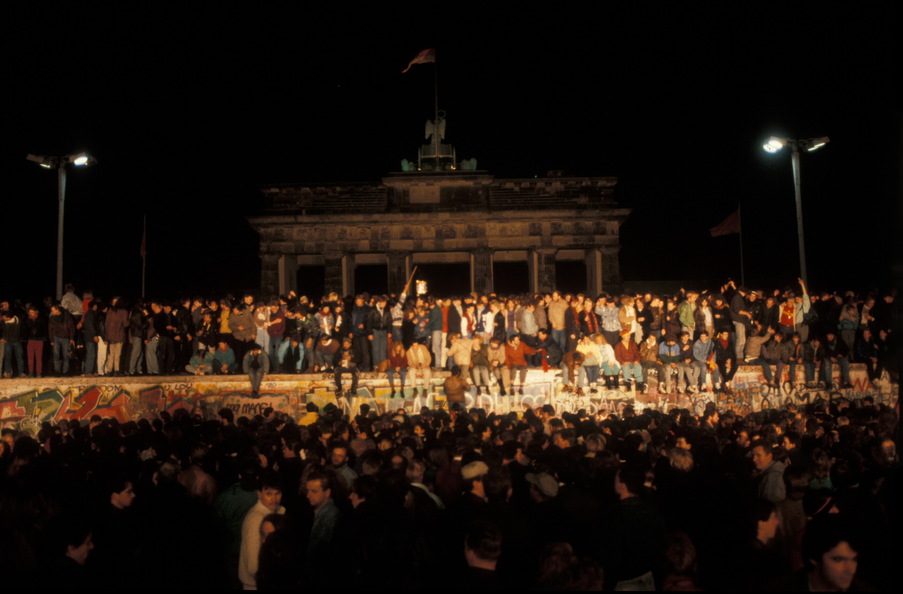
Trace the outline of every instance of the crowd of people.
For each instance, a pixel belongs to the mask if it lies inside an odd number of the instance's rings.
[[[100,418],[44,424],[36,437],[3,429],[0,453],[0,558],[5,584],[11,588],[153,588],[426,590],[440,588],[560,590],[643,589],[806,590],[891,589],[901,583],[895,564],[901,553],[901,467],[896,447],[900,435],[897,411],[867,398],[855,402],[839,399],[740,416],[710,404],[701,416],[682,409],[614,414],[557,413],[551,405],[499,415],[454,404],[448,410],[392,411],[379,415],[365,404],[350,418],[330,403],[322,411],[311,403],[300,420],[267,409],[259,416],[238,418],[226,407],[211,421],[185,410],[125,423]]]
[[[248,294],[238,301],[195,298],[169,303],[76,298],[73,291],[46,306],[2,302],[5,371],[42,373],[43,342],[52,344],[53,374],[235,373],[243,360],[245,372],[332,372],[341,375],[381,369],[395,382],[451,366],[445,385],[449,407],[408,414],[402,408],[380,415],[363,403],[350,418],[332,403],[321,410],[311,402],[300,420],[267,408],[262,415],[238,418],[226,407],[213,420],[187,410],[121,423],[111,417],[43,424],[38,435],[3,428],[0,448],[0,558],[7,585],[22,587],[297,589],[303,587],[530,589],[888,589],[900,583],[893,564],[901,552],[899,411],[869,399],[835,398],[742,416],[709,403],[701,416],[687,411],[557,412],[551,405],[501,415],[463,406],[464,389],[521,390],[528,367],[561,367],[574,390],[617,380],[693,390],[726,388],[740,363],[802,365],[810,381],[831,381],[830,365],[853,361],[865,362],[873,379],[885,372],[896,382],[893,354],[893,295],[810,295],[803,284],[767,295],[728,283],[715,294],[587,296],[558,293],[513,297],[470,295],[445,300],[422,296],[358,296],[351,305],[331,294],[315,304],[292,293],[261,304]],[[698,356],[699,346],[711,345],[714,355]],[[21,363],[24,342],[29,368]]]
[[[294,292],[262,301],[251,294],[225,298],[186,297],[172,302],[150,299],[128,304],[119,296],[106,301],[86,291],[80,299],[70,284],[59,303],[48,299],[44,304],[0,302],[0,346],[4,377],[54,375],[148,375],[249,373],[255,394],[263,373],[334,373],[338,392],[342,392],[342,377],[351,376],[353,393],[360,372],[383,372],[403,391],[410,374],[414,390],[428,389],[432,370],[460,368],[451,389],[498,390],[501,394],[522,392],[527,368],[562,369],[569,389],[580,391],[631,384],[643,392],[654,382],[660,392],[730,391],[733,376],[741,365],[760,365],[769,388],[780,392],[784,367],[794,383],[800,368],[808,385],[832,388],[834,369],[839,369],[839,388],[850,388],[849,363],[862,362],[872,382],[885,374],[896,383],[893,292],[810,294],[802,280],[796,285],[766,293],[728,282],[715,292],[680,291],[677,295],[635,294],[587,296],[553,292],[525,295],[469,294],[445,298],[422,295],[370,295],[363,293],[347,300],[332,292],[315,302]]]

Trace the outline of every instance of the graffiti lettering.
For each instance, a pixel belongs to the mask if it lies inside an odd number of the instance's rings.
[[[436,377],[427,391],[404,388],[401,398],[390,389],[386,377],[368,374],[351,402],[336,400],[334,381],[329,374],[299,376],[271,376],[265,381],[260,399],[250,400],[246,376],[198,377],[197,381],[184,379],[156,384],[133,379],[115,383],[106,378],[99,384],[88,383],[87,378],[72,378],[71,385],[48,379],[23,389],[21,383],[0,383],[0,425],[36,433],[42,421],[57,422],[63,419],[87,419],[95,415],[126,421],[142,418],[155,418],[165,411],[171,414],[180,409],[212,419],[220,408],[228,408],[240,416],[255,416],[271,405],[276,411],[300,418],[307,403],[312,402],[321,409],[331,402],[347,414],[357,414],[360,404],[366,403],[380,413],[402,409],[409,414],[416,414],[423,407],[445,406],[442,378]],[[797,369],[796,378],[790,378],[786,368],[780,392],[765,384],[761,368],[741,366],[734,378],[732,394],[662,395],[653,381],[646,395],[618,390],[605,390],[580,396],[562,390],[560,371],[530,370],[522,394],[501,396],[496,385],[478,397],[473,389],[466,397],[466,408],[481,407],[498,415],[552,403],[558,412],[584,410],[591,415],[606,411],[620,411],[630,403],[638,412],[648,407],[664,411],[673,407],[687,408],[700,413],[711,399],[721,408],[744,414],[770,407],[780,407],[789,402],[804,404],[823,399],[872,397],[877,404],[896,405],[899,387],[886,380],[869,381],[864,365],[853,364],[849,370],[853,388],[834,391],[806,387],[802,368]]]

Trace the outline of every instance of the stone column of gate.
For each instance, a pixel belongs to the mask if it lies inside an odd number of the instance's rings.
[[[597,296],[602,292],[603,282],[603,256],[600,248],[590,248],[585,250],[585,260],[587,276],[587,286],[588,294],[592,296]]]
[[[263,253],[260,255],[261,265],[261,278],[260,295],[276,295],[280,294],[280,287],[281,283],[279,265],[279,254],[269,253]]]
[[[388,293],[400,294],[404,288],[406,282],[410,273],[408,265],[410,254],[408,251],[389,251],[387,254],[387,273]],[[415,287],[410,287],[410,292],[415,293]]]
[[[324,276],[325,293],[335,292],[344,297],[348,295],[351,290],[347,277],[346,254],[340,251],[333,250],[324,252],[325,271]]]
[[[530,288],[531,292],[549,292],[556,289],[556,276],[555,267],[557,248],[534,248],[531,252],[528,264],[530,265]]]
[[[471,251],[471,291],[475,291],[484,294],[488,294],[494,292],[493,263],[493,250],[489,248],[479,248]]]
[[[622,281],[620,273],[619,260],[619,256],[620,246],[606,246],[601,248],[602,260],[602,283],[605,291],[613,295],[619,294],[622,290]]]
[[[277,261],[279,282],[278,291],[278,295],[287,294],[290,290],[298,291],[297,280],[298,265],[296,255],[292,254],[281,254]],[[269,293],[261,293],[266,296]]]

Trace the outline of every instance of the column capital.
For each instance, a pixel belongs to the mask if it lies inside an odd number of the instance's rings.
[[[533,252],[545,256],[553,256],[557,254],[559,248],[543,247],[536,248],[531,248]]]

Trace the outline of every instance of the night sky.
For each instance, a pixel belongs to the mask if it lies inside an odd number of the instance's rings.
[[[68,172],[65,280],[102,296],[140,293],[142,218],[148,218],[148,295],[252,290],[260,283],[257,238],[244,219],[261,211],[261,187],[270,183],[371,181],[398,169],[401,158],[414,158],[433,107],[433,64],[401,71],[422,48],[435,47],[438,55],[439,104],[448,117],[447,137],[461,158],[476,157],[479,167],[500,178],[542,176],[551,169],[579,176],[616,176],[619,203],[635,210],[622,229],[621,271],[627,287],[651,280],[678,280],[699,288],[740,276],[738,237],[711,238],[708,231],[742,203],[746,284],[775,287],[795,282],[798,272],[795,210],[789,151],[769,156],[760,146],[771,135],[799,138],[830,136],[831,144],[802,158],[802,190],[810,283],[815,289],[889,287],[900,259],[901,137],[900,97],[893,89],[899,77],[898,21],[889,7],[806,10],[777,3],[746,10],[715,5],[692,13],[655,4],[625,3],[623,7],[527,9],[523,3],[486,6],[448,5],[436,15],[411,3],[362,10],[357,4],[283,3],[232,9],[212,3],[165,7],[125,3],[17,3],[2,24],[4,100],[2,116],[3,297],[38,298],[54,290],[56,253],[56,175],[25,160],[26,153],[53,155],[89,150],[99,160],[97,166]]]

